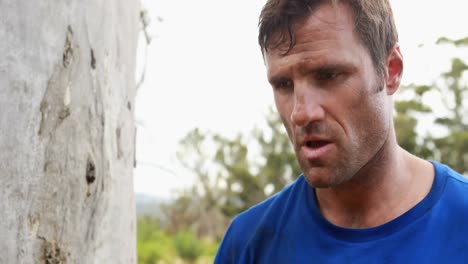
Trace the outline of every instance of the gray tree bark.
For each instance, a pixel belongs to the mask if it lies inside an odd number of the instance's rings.
[[[74,0],[60,1],[0,0],[0,248],[0,263],[136,263],[135,210],[132,175],[134,163],[134,135],[135,59],[139,13],[139,2],[122,0]]]

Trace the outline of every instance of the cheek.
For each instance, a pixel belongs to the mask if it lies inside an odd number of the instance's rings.
[[[385,110],[387,106],[386,101],[382,98],[381,94],[370,94],[372,95],[363,96],[363,100],[361,101],[361,105],[355,108],[355,112],[352,117],[354,125],[354,136],[359,137],[355,140],[361,143],[366,141],[368,145],[372,145],[377,142],[380,142],[387,133],[385,132],[389,129],[388,118],[388,111]]]
[[[290,103],[290,101],[286,100],[280,96],[275,96],[275,104],[279,115],[283,123],[283,124],[287,131],[288,135],[292,142],[293,138],[293,132],[291,120],[290,118],[291,116],[293,106]]]
[[[284,125],[288,124],[291,115],[292,107],[291,100],[287,100],[289,99],[287,97],[275,94],[274,96],[275,102],[276,107],[279,114],[282,120]]]

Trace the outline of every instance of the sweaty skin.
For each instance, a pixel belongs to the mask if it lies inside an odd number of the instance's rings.
[[[266,50],[265,56],[268,78],[273,88],[276,106],[292,142],[299,162],[307,182],[316,188],[317,199],[321,212],[331,222],[342,227],[365,228],[380,225],[394,219],[408,210],[424,198],[429,191],[433,181],[434,172],[431,164],[408,153],[399,147],[396,141],[392,118],[392,96],[399,87],[403,68],[403,59],[398,45],[393,46],[387,57],[385,77],[377,74],[368,50],[360,41],[353,30],[353,14],[345,4],[323,4],[307,18],[293,28],[296,38],[296,45],[285,55],[283,47]]]

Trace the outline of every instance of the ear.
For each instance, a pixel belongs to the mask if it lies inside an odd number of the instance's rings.
[[[398,90],[401,80],[403,72],[403,58],[400,49],[399,44],[395,44],[388,54],[386,62],[386,75],[385,77],[387,92],[388,95],[392,95]]]

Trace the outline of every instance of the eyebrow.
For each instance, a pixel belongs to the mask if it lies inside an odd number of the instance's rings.
[[[290,78],[282,76],[273,76],[275,77],[268,78],[268,82],[272,85],[278,84],[280,82],[292,80]]]
[[[335,63],[319,65],[311,68],[307,67],[307,63],[303,63],[302,67],[300,67],[301,71],[302,74],[319,73],[329,72],[334,71],[345,71],[349,72],[355,70],[356,67],[351,64],[347,63]]]
[[[352,72],[356,71],[357,67],[349,63],[332,63],[319,65],[311,67],[306,66],[309,64],[310,66],[310,63],[304,62],[302,62],[299,66],[301,74],[307,75],[310,74],[323,73],[333,71],[337,71]],[[279,82],[284,81],[290,80],[290,78],[285,74],[278,74],[277,76],[273,76],[268,78],[268,80],[270,84],[275,84]]]

